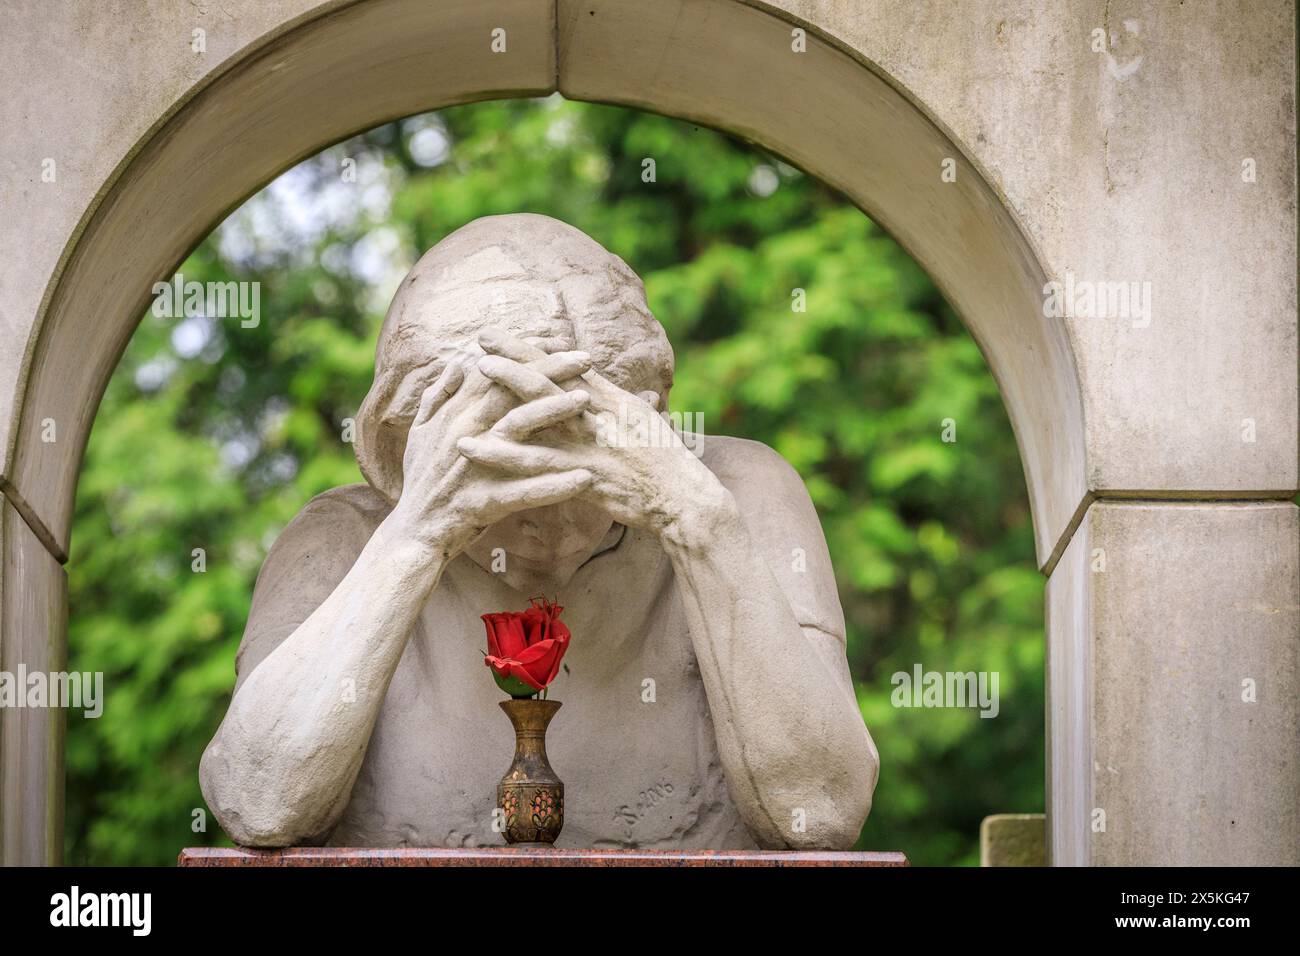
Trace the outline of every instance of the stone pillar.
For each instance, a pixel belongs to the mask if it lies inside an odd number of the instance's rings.
[[[60,707],[35,708],[8,706],[0,708],[0,754],[6,772],[0,776],[0,862],[4,865],[55,865],[61,861],[63,844],[64,738],[66,715]],[[19,663],[27,673],[65,670],[67,622],[66,571],[37,538],[7,497],[0,499],[0,670],[18,676]]]
[[[1108,865],[1298,865],[1300,856],[1300,672],[1300,509],[1290,502],[1101,502],[1093,503],[1049,581],[1049,803],[1056,811],[1050,822],[1053,863]]]

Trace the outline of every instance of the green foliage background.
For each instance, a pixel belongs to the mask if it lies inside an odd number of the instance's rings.
[[[67,856],[74,863],[170,864],[182,846],[225,842],[210,814],[206,832],[194,832],[199,757],[223,715],[233,683],[233,663],[259,565],[279,531],[312,495],[361,478],[342,430],[369,387],[377,328],[398,278],[422,251],[475,216],[526,210],[556,216],[584,230],[625,259],[645,280],[651,306],[670,334],[679,362],[673,409],[703,414],[704,430],[758,439],[776,448],[803,474],[826,529],[848,622],[849,653],[863,713],[882,754],[881,783],[859,846],[906,851],[917,864],[975,864],[979,820],[991,812],[1042,810],[1044,770],[1042,581],[1036,571],[1021,464],[996,386],[977,348],[925,275],[898,246],[841,196],[744,143],[706,129],[639,112],[552,99],[471,105],[380,127],[308,160],[246,204],[187,258],[180,270],[186,280],[259,280],[262,321],[144,318],[109,386],[89,444],[78,491],[70,570],[70,668],[105,672],[106,704],[102,719],[68,718]],[[894,708],[889,677],[920,662],[926,669],[999,672],[1002,712],[986,721],[973,710]],[[942,420],[955,420],[957,442],[941,441]],[[795,288],[806,290],[806,312],[791,311]],[[656,182],[641,178],[645,157],[655,158]],[[192,571],[195,548],[205,549],[206,571]]]

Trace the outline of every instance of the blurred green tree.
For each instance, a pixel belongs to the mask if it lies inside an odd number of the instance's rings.
[[[651,306],[669,332],[679,359],[673,409],[702,416],[704,430],[766,441],[799,469],[818,507],[836,567],[848,624],[848,648],[862,709],[882,754],[882,776],[860,846],[905,850],[917,864],[974,864],[979,820],[988,813],[1043,808],[1043,582],[1036,572],[1025,487],[1014,441],[997,388],[978,349],[924,274],[899,247],[842,197],[802,173],[731,137],[660,116],[551,98],[464,106],[376,128],[296,166],[241,208],[190,255],[179,270],[186,280],[260,282],[260,323],[248,329],[234,319],[144,317],[108,387],[89,444],[78,490],[70,569],[70,667],[105,672],[106,706],[100,720],[69,716],[67,859],[86,864],[168,864],[182,846],[224,842],[198,791],[197,761],[224,713],[233,684],[233,663],[259,565],[281,528],[316,492],[361,479],[347,440],[351,418],[369,386],[378,325],[397,282],[421,251],[478,215],[532,210],[569,221],[624,258],[645,280]],[[937,671],[997,671],[1001,713],[992,721],[971,710],[892,707],[890,676],[918,664]],[[644,158],[655,159],[654,182],[643,179]]]

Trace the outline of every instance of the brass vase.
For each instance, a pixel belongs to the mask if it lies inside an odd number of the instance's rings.
[[[516,734],[516,745],[513,763],[497,787],[498,806],[503,812],[504,835],[508,845],[546,847],[554,844],[562,829],[564,786],[549,764],[545,746],[545,730],[562,704],[558,701],[526,698],[501,701],[500,705],[510,719]]]

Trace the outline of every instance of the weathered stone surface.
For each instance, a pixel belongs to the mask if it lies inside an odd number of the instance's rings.
[[[63,841],[64,736],[67,713],[58,707],[0,706],[0,753],[5,771],[0,776],[0,865],[51,865],[61,861]],[[14,682],[22,672],[49,674],[66,668],[67,579],[65,570],[52,557],[9,502],[0,497],[0,622],[0,668]]]
[[[1297,771],[1300,736],[1300,511],[1291,503],[1098,503],[1094,504],[1049,583],[1051,763],[1052,805],[1067,791],[1068,806],[1052,821],[1054,863],[1174,865],[1296,865],[1300,860],[1300,775]],[[1093,734],[1082,736],[1065,728],[1093,727]]]
[[[998,814],[984,818],[980,827],[980,865],[986,867],[1040,867],[1046,865],[1046,830],[1044,814]]]
[[[989,175],[1016,214],[1053,279],[1150,282],[1152,311],[1148,327],[1114,318],[1066,318],[1081,376],[1087,426],[1088,485],[1093,491],[1142,497],[1242,497],[1297,488],[1297,448],[1295,4],[1241,0],[1218,6],[1138,0],[1073,0],[1069,3],[990,2],[954,6],[946,0],[775,0],[775,4],[827,30],[880,65],[927,108]],[[1105,31],[1106,51],[1093,52],[1093,30]],[[1255,441],[1242,441],[1246,419],[1254,420]],[[1242,181],[1247,159],[1256,179]]]
[[[320,0],[282,0],[278,3],[242,2],[235,9],[166,2],[92,4],[20,0],[8,5],[0,45],[0,127],[8,131],[0,152],[0,245],[14,257],[0,272],[0,421],[1,475],[10,476],[16,422],[41,309],[73,241],[125,163],[160,120],[173,113],[204,77],[213,75],[244,48],[284,28],[305,11],[321,6]],[[94,416],[95,396],[86,406],[69,410],[81,416]],[[195,30],[202,30],[206,53],[194,52]],[[63,423],[71,440],[77,423],[64,416]],[[53,182],[44,181],[45,161],[52,161]]]
[[[212,22],[198,20],[189,5],[160,3],[115,17],[83,4],[32,4],[20,30],[0,33],[0,61],[20,70],[3,84],[21,94],[0,103],[0,127],[25,131],[0,160],[5,194],[19,197],[12,212],[0,218],[0,241],[20,255],[16,268],[0,271],[0,283],[15,278],[18,288],[0,287],[0,302],[16,316],[10,348],[0,353],[0,419],[4,424],[0,477],[27,503],[54,554],[65,557],[76,474],[98,399],[130,334],[151,300],[151,289],[232,207],[299,158],[383,120],[482,98],[549,93],[554,87],[553,9],[548,0],[379,0],[363,3],[333,1],[318,5],[312,17],[293,18],[308,4],[238,3]],[[52,184],[41,181],[42,157],[62,158],[65,171]],[[40,440],[41,422],[54,420],[61,438],[52,444]],[[192,52],[192,31],[207,27],[208,53]],[[493,29],[507,29],[507,53],[492,53]],[[62,106],[84,103],[88,109],[63,118]]]

